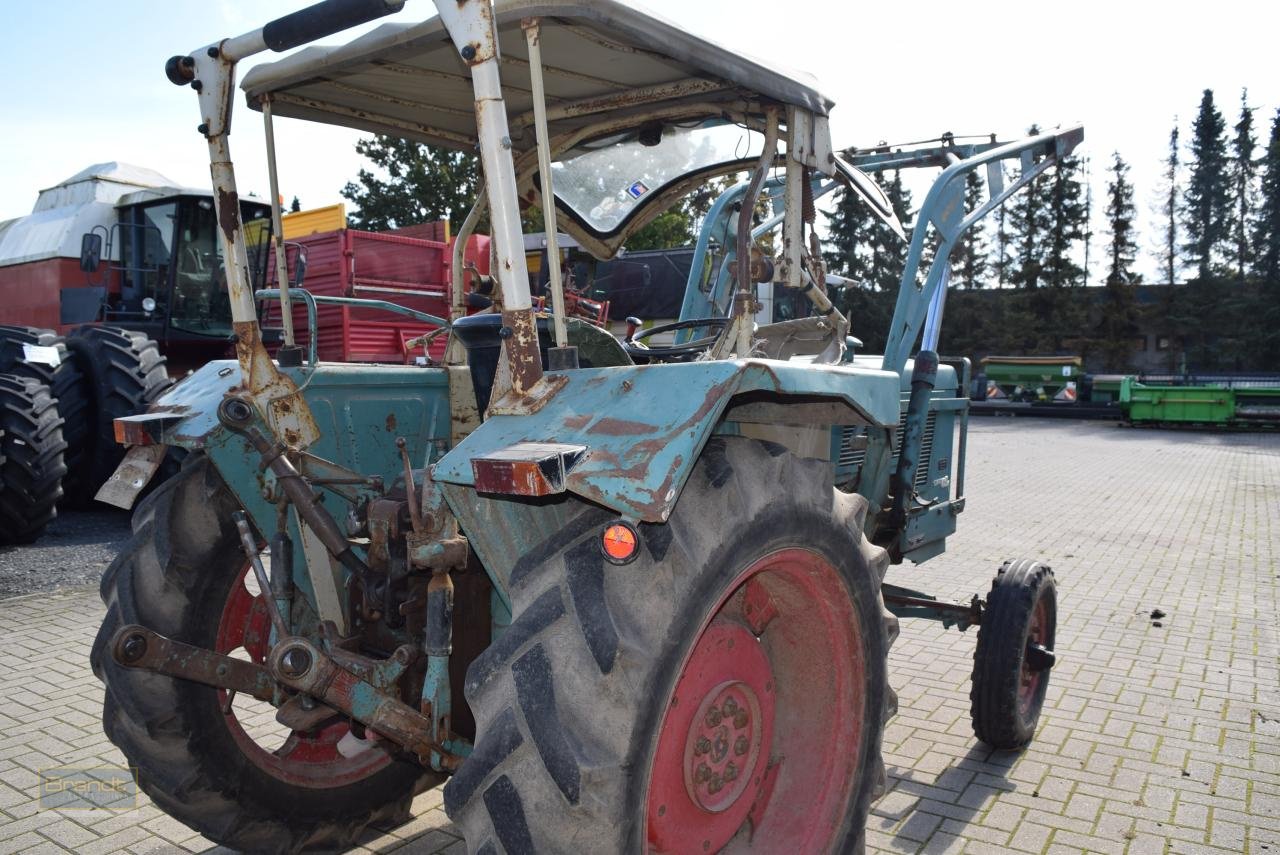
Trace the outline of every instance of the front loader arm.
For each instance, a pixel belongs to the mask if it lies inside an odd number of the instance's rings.
[[[881,366],[886,370],[900,371],[911,355],[928,317],[928,332],[922,350],[933,350],[937,344],[937,333],[944,305],[950,254],[966,231],[1047,169],[1060,163],[1083,139],[1083,127],[1075,126],[1043,133],[1005,145],[934,148],[915,153],[897,153],[854,158],[855,164],[864,168],[899,168],[935,164],[940,156],[950,163],[931,186],[918,215]],[[964,187],[967,174],[986,166],[989,195],[987,202],[969,214],[964,211]],[[918,274],[931,228],[938,236],[937,252],[922,283]],[[1002,162],[1015,159],[1020,163],[1019,176],[1005,187]],[[962,160],[957,152],[970,151],[972,155]]]

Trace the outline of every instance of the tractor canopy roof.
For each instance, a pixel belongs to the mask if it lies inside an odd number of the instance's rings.
[[[822,95],[808,75],[775,70],[617,0],[495,0],[494,14],[501,59],[501,77],[521,198],[528,204],[538,200],[534,107],[524,20],[538,19],[557,204],[566,230],[598,257],[612,256],[626,237],[709,177],[749,167],[762,153],[765,109],[776,108],[785,123],[788,106],[815,116],[816,133],[827,135],[826,117],[834,102]],[[414,24],[388,23],[341,47],[316,46],[249,71],[242,84],[250,105],[258,110],[268,97],[274,114],[344,126],[473,152],[478,144],[470,73],[438,17]]]

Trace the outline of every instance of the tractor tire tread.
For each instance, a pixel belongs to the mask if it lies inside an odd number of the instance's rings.
[[[581,501],[556,532],[514,564],[520,578],[511,585],[513,621],[501,638],[470,665],[465,684],[466,700],[476,716],[478,738],[474,753],[444,787],[444,806],[474,851],[559,853],[631,851],[641,846],[645,829],[643,798],[634,769],[659,721],[643,710],[649,695],[671,675],[661,667],[688,641],[679,631],[692,616],[687,604],[715,582],[698,571],[718,549],[716,526],[707,527],[704,507],[742,521],[775,522],[779,513],[812,514],[813,527],[850,531],[880,621],[873,631],[883,652],[897,632],[897,619],[885,609],[879,591],[889,556],[860,535],[868,506],[862,498],[833,491],[825,465],[784,455],[754,440],[716,438],[710,442],[691,475],[675,512],[666,525],[641,525],[641,556],[624,568],[607,563],[593,534],[617,516]],[[876,725],[855,810],[860,813],[849,847],[860,852],[869,802],[882,791],[885,777],[880,751],[882,728]],[[867,692],[880,699],[880,721],[891,715],[896,701],[884,681]],[[753,490],[748,471],[760,478]],[[786,511],[776,509],[783,495]]]
[[[66,444],[62,437],[62,420],[55,401],[44,383],[30,377],[0,373],[0,544],[26,544],[36,540],[56,514],[56,506],[62,494],[62,479],[66,472],[64,458]]]

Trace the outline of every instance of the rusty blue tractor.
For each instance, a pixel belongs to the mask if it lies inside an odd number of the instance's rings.
[[[263,50],[286,50],[399,8],[392,0],[333,0],[169,60],[169,79],[196,90],[218,208],[238,360],[206,364],[144,414],[116,421],[117,436],[131,446],[110,492],[129,505],[172,446],[188,450],[184,468],[136,507],[133,537],[101,584],[108,611],[92,652],[95,672],[107,686],[103,725],[157,805],[217,842],[251,852],[344,848],[367,828],[405,821],[414,794],[445,780],[444,805],[474,853],[858,851],[870,804],[885,786],[880,737],[896,705],[886,661],[902,615],[980,626],[972,698],[976,735],[998,748],[1031,740],[1053,662],[1056,599],[1051,571],[1029,559],[1003,566],[987,599],[955,604],[882,582],[889,563],[938,557],[962,510],[969,363],[937,357],[950,252],[968,227],[1073,150],[1083,135],[1074,127],[1007,144],[942,141],[908,151],[838,153],[828,137],[830,102],[809,81],[772,70],[614,0],[437,0],[438,18],[382,26],[338,48],[313,47],[249,71],[241,86],[271,135],[273,116],[309,119],[480,153],[486,183],[456,245],[487,215],[493,235],[493,309],[468,316],[462,263],[455,264],[450,318],[429,318],[450,341],[441,364],[382,366],[317,363],[313,351],[316,305],[343,299],[366,311],[407,312],[393,301],[314,296],[291,286],[280,256],[279,291],[252,291],[228,141],[236,63]],[[707,214],[680,319],[621,339],[564,313],[556,225],[598,258],[614,255],[629,235],[710,178],[746,174]],[[942,168],[919,213],[884,355],[864,355],[827,289],[858,286],[825,271],[815,235],[816,198],[843,188],[907,237],[869,172],[915,166]],[[533,311],[518,211],[533,203],[546,212],[552,312]],[[283,302],[285,348],[269,358],[256,318],[259,301]],[[962,188],[971,171],[986,173],[989,201],[967,213]],[[807,309],[776,322],[761,305],[799,299]]]

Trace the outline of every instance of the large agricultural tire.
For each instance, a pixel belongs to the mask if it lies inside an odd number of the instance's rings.
[[[889,557],[861,535],[868,504],[861,498],[832,490],[829,464],[795,458],[779,446],[745,439],[712,439],[698,462],[668,523],[640,526],[638,557],[623,566],[604,560],[600,536],[617,516],[581,501],[574,519],[526,555],[512,570],[513,623],[468,669],[465,694],[478,722],[476,749],[445,787],[445,806],[473,852],[542,853],[862,851],[869,803],[884,789],[881,733],[897,702],[887,684],[886,661],[898,621],[883,606],[879,588]]]
[[[60,505],[68,507],[81,505],[88,501],[83,483],[88,471],[92,451],[94,410],[92,391],[81,367],[79,357],[66,346],[64,339],[51,330],[0,324],[0,372],[36,379],[48,386],[63,420],[62,435],[67,447],[63,455],[67,472],[63,479],[63,498]],[[54,348],[58,353],[57,367],[27,359],[23,344]]]
[[[441,778],[377,744],[348,760],[337,746],[351,728],[337,717],[308,733],[294,733],[274,752],[254,739],[252,722],[239,720],[235,706],[225,715],[226,693],[210,686],[121,667],[110,657],[109,640],[121,625],[137,623],[176,640],[226,653],[240,651],[261,663],[270,626],[260,597],[246,587],[246,564],[231,516],[238,504],[206,458],[193,454],[178,474],[142,501],[133,518],[134,535],[103,577],[101,591],[107,612],[90,654],[93,671],[106,686],[103,714],[104,732],[138,771],[139,786],[163,810],[216,842],[237,850],[255,853],[345,849],[368,827],[389,827],[408,820],[412,797]]]
[[[971,718],[976,737],[991,747],[1006,750],[1023,748],[1033,740],[1045,697],[1054,656],[1057,605],[1055,580],[1050,567],[1028,559],[1005,562],[995,577],[979,629],[971,687]]]
[[[68,347],[75,355],[88,378],[93,402],[93,417],[89,446],[92,450],[77,500],[87,504],[115,470],[124,456],[125,449],[115,441],[114,419],[145,412],[173,383],[166,372],[165,363],[156,343],[144,334],[107,326],[82,326],[73,331],[67,340]]]
[[[56,505],[62,494],[61,482],[65,471],[63,455],[66,446],[61,433],[62,422],[55,402],[44,384],[31,378],[0,374],[0,466],[0,544],[23,544],[35,541],[56,514]]]

